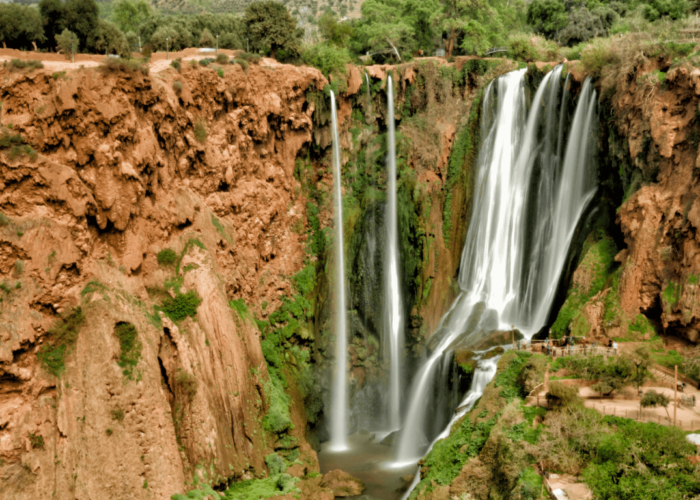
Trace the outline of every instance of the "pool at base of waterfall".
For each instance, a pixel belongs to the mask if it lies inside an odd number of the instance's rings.
[[[338,469],[342,470],[361,480],[366,485],[362,495],[347,498],[369,500],[400,500],[413,480],[416,470],[416,463],[408,464],[402,467],[393,467],[392,462],[395,458],[396,452],[393,447],[376,442],[384,436],[371,433],[356,433],[348,437],[349,450],[342,452],[332,452],[328,450],[328,443],[324,443],[318,455],[322,474]]]

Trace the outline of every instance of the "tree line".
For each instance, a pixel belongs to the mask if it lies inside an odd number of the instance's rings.
[[[300,54],[303,31],[297,28],[296,21],[282,4],[274,1],[254,2],[247,7],[243,17],[233,14],[164,15],[153,11],[147,0],[117,0],[112,3],[112,21],[100,18],[100,11],[96,0],[41,0],[37,7],[15,3],[0,4],[0,40],[5,48],[52,51],[116,54],[126,58],[143,46],[149,51],[179,50],[189,47],[213,47],[218,43],[219,48],[259,51],[273,55],[282,48],[282,57],[296,57]]]

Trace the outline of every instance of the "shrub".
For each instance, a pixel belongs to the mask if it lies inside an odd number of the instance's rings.
[[[560,0],[533,0],[528,7],[527,12],[527,22],[531,25],[535,32],[540,33],[549,38],[553,38],[558,31],[566,26],[567,20],[566,8],[564,2]]]
[[[598,39],[584,49],[581,53],[581,63],[589,75],[594,77],[602,75],[603,68],[619,63],[619,57],[612,47],[610,42]]]
[[[290,415],[290,397],[285,393],[282,382],[276,370],[268,370],[271,379],[265,384],[265,392],[268,402],[268,412],[263,419],[263,426],[266,431],[273,433],[278,434],[288,429],[292,423]]]
[[[233,63],[240,65],[243,70],[246,71],[248,70],[249,65],[247,61],[243,59],[234,59]]]
[[[110,412],[112,419],[121,422],[123,421],[125,417],[125,412],[121,409],[114,409],[110,411]]]
[[[202,300],[196,291],[192,290],[184,294],[177,292],[175,293],[175,297],[168,297],[164,302],[162,306],[163,312],[172,320],[176,322],[180,321],[189,316],[193,316],[196,314],[198,306],[201,304]]]
[[[549,391],[546,395],[546,399],[551,406],[561,408],[572,406],[578,404],[581,400],[578,394],[578,389],[574,387],[571,387],[560,382],[550,382]]]
[[[200,143],[205,143],[207,136],[207,130],[205,121],[202,119],[198,119],[195,124],[194,131],[194,135],[196,140]]]
[[[570,13],[568,23],[557,35],[557,39],[561,44],[569,46],[585,42],[596,36],[605,36],[607,32],[600,16],[589,11],[585,6]]]
[[[173,60],[170,65],[179,72],[181,71],[181,58],[176,58],[178,59]]]
[[[24,261],[18,258],[15,262],[15,272],[17,276],[21,276],[23,272],[24,266]]]
[[[36,435],[32,433],[29,433],[29,437],[32,448],[44,450],[45,446],[43,436],[39,435]]]
[[[214,62],[214,59],[212,58],[202,58],[204,59],[200,59],[199,62],[200,65],[205,67]]]
[[[10,223],[10,219],[4,213],[0,212],[0,227],[5,227],[9,225]]]
[[[182,370],[178,370],[175,376],[175,386],[178,393],[185,397],[188,404],[192,403],[197,392],[198,388],[198,382],[194,375]]]
[[[132,380],[133,370],[138,363],[141,353],[142,345],[138,337],[138,332],[133,324],[124,322],[119,322],[115,327],[115,334],[119,340],[121,349],[118,364],[122,369],[123,375]]]
[[[47,342],[41,346],[36,355],[45,369],[56,376],[60,376],[65,367],[65,356],[68,351],[76,343],[79,331],[85,321],[85,316],[80,307],[77,307],[71,311],[54,323],[52,327],[47,333]]]
[[[183,85],[182,82],[178,80],[173,82],[173,88],[178,95],[180,94],[183,89]]]
[[[315,45],[303,52],[302,58],[305,63],[309,65],[317,68],[327,77],[334,73],[339,74],[345,74],[347,70],[347,66],[352,60],[349,51],[346,47],[341,47],[331,44],[324,43]]]
[[[224,72],[222,68],[218,68],[217,73],[219,77],[223,78],[224,76]]]
[[[28,60],[12,59],[10,62],[10,69],[39,69],[44,67],[43,63],[38,60]]]
[[[229,63],[229,58],[227,55],[223,54],[219,54],[216,58],[216,63],[224,65]]]
[[[264,457],[267,465],[271,475],[282,474],[286,469],[285,461],[281,456],[276,453],[272,453]]]
[[[167,248],[160,251],[157,255],[157,260],[160,266],[169,266],[173,265],[178,261],[178,257],[175,251],[169,248]]]
[[[259,54],[253,53],[245,52],[238,57],[248,62],[250,64],[259,64],[261,60],[261,56]]]

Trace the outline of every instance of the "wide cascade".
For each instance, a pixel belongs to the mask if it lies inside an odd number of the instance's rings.
[[[597,95],[588,80],[584,83],[572,121],[568,123],[566,110],[568,99],[566,84],[562,92],[562,67],[558,66],[545,76],[531,101],[529,112],[524,70],[508,73],[490,84],[484,94],[481,123],[482,142],[477,163],[472,215],[461,259],[459,281],[461,292],[442,321],[429,344],[429,356],[414,379],[404,425],[399,437],[397,463],[414,462],[423,455],[435,434],[434,427],[426,422],[427,413],[437,405],[433,389],[441,361],[457,343],[464,345],[492,331],[508,329],[513,325],[529,337],[537,332],[546,322],[574,232],[580,217],[595,193],[594,173],[591,167],[591,149],[594,145],[592,130]],[[570,131],[565,142],[565,128]]]
[[[401,309],[401,290],[399,276],[399,261],[397,223],[396,166],[394,108],[392,79],[389,75],[387,84],[388,110],[387,203],[385,219],[386,233],[386,250],[384,280],[384,311],[385,337],[384,346],[388,346],[386,357],[389,367],[389,376],[388,420],[390,429],[395,430],[399,428],[400,422],[401,374],[401,353],[403,341],[403,321]]]
[[[335,229],[335,240],[334,244],[335,252],[334,306],[334,323],[336,338],[336,363],[331,404],[330,449],[334,451],[341,451],[347,449],[348,420],[347,373],[346,365],[347,351],[347,338],[344,251],[341,180],[340,157],[340,148],[338,132],[335,94],[331,91],[330,96],[331,100],[333,164],[335,213],[334,225]]]

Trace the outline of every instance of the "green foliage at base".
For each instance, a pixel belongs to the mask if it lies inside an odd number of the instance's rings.
[[[663,500],[679,500],[685,498],[692,498],[700,494],[700,479],[697,467],[686,458],[696,454],[695,447],[686,441],[684,432],[678,429],[650,423],[640,423],[633,420],[609,416],[601,419],[613,432],[600,441],[592,458],[592,463],[583,472],[584,481],[593,491],[595,498],[603,500],[640,500],[653,498]]]
[[[115,328],[115,334],[119,340],[121,350],[119,357],[118,364],[122,369],[123,375],[129,379],[133,379],[133,371],[137,364],[141,355],[142,345],[138,337],[138,332],[133,324],[121,322],[117,324]]]
[[[347,64],[351,63],[352,59],[348,50],[346,47],[340,47],[330,44],[321,43],[313,46],[303,53],[303,59],[304,63],[317,68],[327,77],[333,74],[335,78],[343,78],[347,71]]]
[[[295,486],[299,479],[284,473],[283,474],[273,475],[265,479],[256,479],[233,484],[224,494],[222,498],[230,500],[259,500],[289,494],[293,495],[301,492]]]
[[[193,318],[196,314],[198,306],[202,303],[203,300],[195,290],[191,290],[184,294],[178,291],[175,292],[175,297],[170,297],[166,298],[161,307],[163,311],[173,322],[178,322],[189,316]]]
[[[42,345],[37,353],[37,356],[41,363],[43,368],[56,376],[60,376],[65,367],[65,356],[77,340],[79,332],[85,321],[85,315],[80,307],[76,307],[57,321],[47,333],[47,341]]]
[[[421,481],[430,484],[434,481],[437,485],[448,485],[458,474],[468,459],[477,455],[481,450],[486,442],[497,419],[493,418],[475,425],[469,418],[464,418],[461,423],[457,424],[450,436],[437,442],[424,461],[424,467],[429,469]]]
[[[581,404],[581,400],[578,396],[578,387],[572,387],[560,382],[551,382],[546,397],[549,405],[554,408],[558,408],[565,407],[577,404]]]
[[[526,365],[532,354],[528,352],[518,351],[517,352],[509,351],[502,356],[498,363],[499,367],[499,372],[494,379],[494,386],[502,388],[500,395],[509,403],[516,398],[521,398],[525,396],[524,389],[518,382],[522,370]]]

